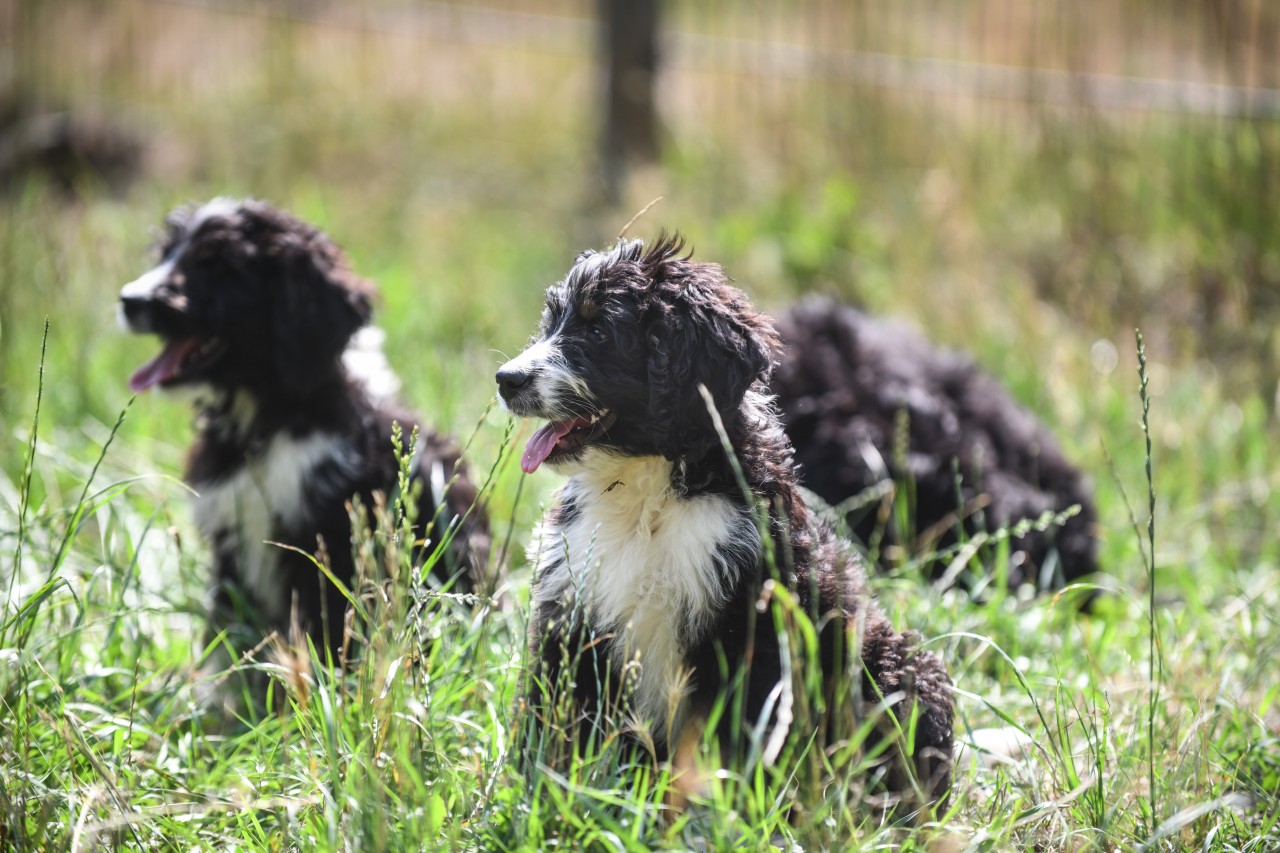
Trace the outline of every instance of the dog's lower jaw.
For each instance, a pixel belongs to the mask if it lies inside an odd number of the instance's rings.
[[[620,476],[609,482],[606,486],[613,486],[620,481],[621,472],[627,467],[624,463],[628,460],[644,459],[655,461],[665,461],[658,457],[630,457],[608,446],[596,444],[581,447],[558,458],[550,458],[543,464],[555,473],[566,478],[588,477],[593,481],[606,479],[611,476],[603,471],[616,469]]]

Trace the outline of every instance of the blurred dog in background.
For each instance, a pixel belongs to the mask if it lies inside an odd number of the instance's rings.
[[[214,556],[213,628],[231,627],[246,619],[283,632],[296,620],[319,650],[332,649],[336,660],[344,638],[345,598],[306,555],[323,549],[334,576],[349,587],[355,573],[349,505],[355,499],[371,510],[376,494],[393,495],[400,467],[391,439],[394,422],[408,435],[419,428],[411,472],[421,485],[416,536],[427,536],[432,551],[448,541],[434,567],[434,583],[452,592],[486,591],[489,536],[474,487],[453,444],[393,402],[398,383],[380,351],[380,331],[368,326],[375,287],[352,271],[340,249],[319,230],[263,202],[219,199],[171,214],[159,264],[121,290],[119,318],[129,331],[159,336],[163,349],[129,378],[132,391],[181,389],[195,400],[198,433],[187,462],[186,479],[196,492],[195,519]],[[296,547],[301,554],[268,542]]]

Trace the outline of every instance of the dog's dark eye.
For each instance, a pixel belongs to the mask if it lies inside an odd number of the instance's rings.
[[[587,327],[587,335],[593,343],[603,343],[608,339],[608,335],[605,329],[601,324],[594,323]]]

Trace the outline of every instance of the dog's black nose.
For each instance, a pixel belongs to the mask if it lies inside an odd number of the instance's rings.
[[[129,328],[135,331],[149,331],[150,311],[151,303],[149,299],[125,296],[121,296],[119,300],[120,318]]]
[[[509,399],[516,395],[529,381],[530,373],[509,366],[505,366],[496,373],[496,379],[500,393],[504,399]]]

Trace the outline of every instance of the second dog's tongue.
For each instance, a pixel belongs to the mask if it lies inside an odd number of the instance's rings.
[[[174,375],[184,359],[201,344],[197,337],[167,342],[159,355],[136,370],[129,379],[129,387],[135,394],[162,382]]]
[[[527,474],[532,474],[553,451],[559,441],[581,422],[581,418],[558,422],[551,422],[537,430],[528,442],[521,461],[522,470]]]

